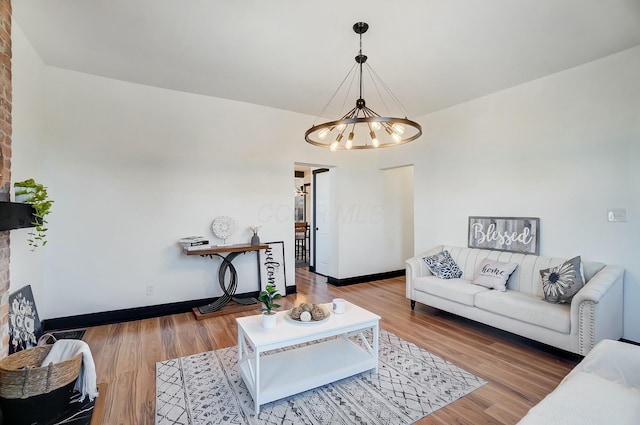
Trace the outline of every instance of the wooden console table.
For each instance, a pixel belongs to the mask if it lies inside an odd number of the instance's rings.
[[[267,244],[252,245],[250,244],[236,244],[230,245],[184,248],[183,253],[187,255],[197,255],[211,258],[218,257],[223,260],[218,270],[218,282],[223,292],[223,295],[210,304],[193,308],[197,321],[222,314],[221,309],[227,305],[230,301],[234,301],[238,306],[233,310],[238,311],[254,308],[257,301],[253,298],[239,298],[235,296],[238,280],[237,272],[232,262],[238,255],[253,251],[257,251],[268,248]],[[230,272],[229,285],[225,286],[227,271]],[[259,274],[259,260],[257,260],[258,272]]]

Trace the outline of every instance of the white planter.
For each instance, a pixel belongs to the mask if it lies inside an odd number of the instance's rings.
[[[264,313],[262,314],[262,318],[263,324],[262,322],[263,327],[268,329],[271,328],[275,327],[277,322],[277,315],[274,313],[270,314]]]
[[[15,192],[20,191],[26,190],[28,193],[23,194],[19,195],[15,195],[15,202],[18,203],[27,203],[32,196],[36,189],[32,188],[15,188]]]

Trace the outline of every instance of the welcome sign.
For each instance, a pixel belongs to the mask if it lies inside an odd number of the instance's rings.
[[[267,285],[274,285],[279,292],[284,296],[286,293],[286,275],[284,257],[284,241],[279,241],[275,242],[266,242],[269,248],[259,251],[259,269],[261,286],[261,290],[265,290]]]
[[[539,218],[525,217],[487,217],[469,216],[468,247],[474,248],[488,249],[537,255],[539,248]]]

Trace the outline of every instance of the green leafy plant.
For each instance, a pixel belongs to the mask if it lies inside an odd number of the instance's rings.
[[[46,245],[47,222],[46,217],[51,211],[51,207],[54,201],[49,198],[47,188],[41,184],[36,183],[34,179],[28,179],[26,180],[14,183],[16,197],[22,195],[26,196],[25,202],[32,205],[34,209],[34,214],[35,220],[31,223],[36,227],[29,234],[28,242],[33,252],[37,247]]]
[[[269,284],[266,286],[266,290],[261,291],[259,295],[258,300],[264,304],[265,307],[258,309],[269,315],[273,314],[272,309],[278,308],[281,306],[273,302],[283,297],[279,294],[274,285]]]

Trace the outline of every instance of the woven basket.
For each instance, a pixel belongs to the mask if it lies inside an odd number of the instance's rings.
[[[47,366],[39,367],[51,349],[52,345],[40,346],[20,351],[0,360],[0,397],[8,399],[28,398],[36,395],[45,394],[57,389],[77,379],[82,363],[82,354],[77,355],[71,359],[57,363],[52,363]]]

